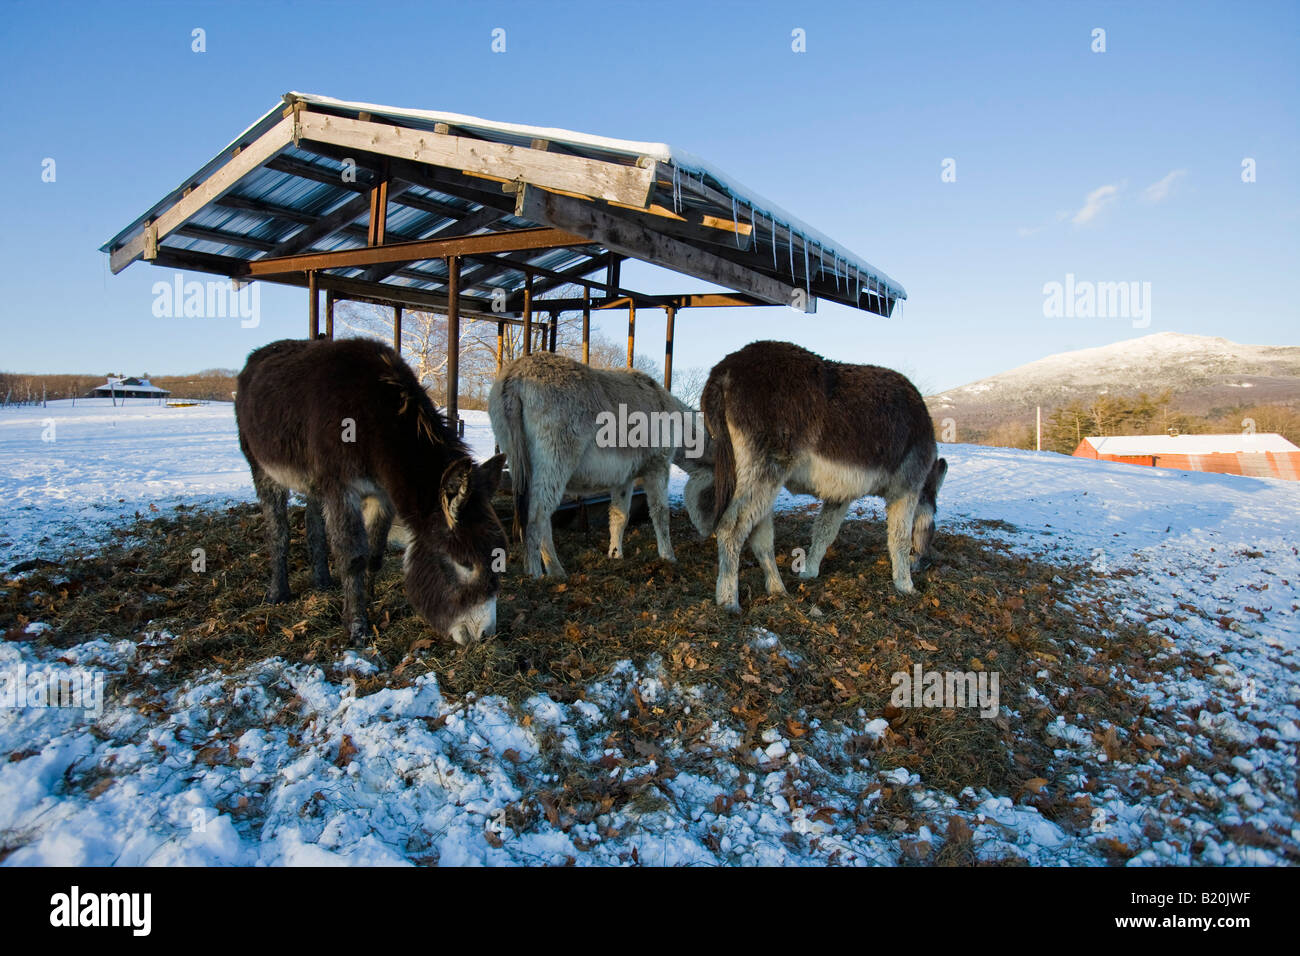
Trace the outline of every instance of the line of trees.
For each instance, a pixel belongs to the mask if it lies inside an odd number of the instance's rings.
[[[84,374],[33,374],[0,372],[0,404],[20,405],[38,404],[43,400],[79,399],[86,397],[90,391],[106,382],[109,377],[120,377],[116,371],[99,376]],[[150,379],[153,384],[170,391],[172,398],[211,401],[230,401],[237,373],[229,369],[207,369],[194,374],[151,377],[145,372],[135,377]]]

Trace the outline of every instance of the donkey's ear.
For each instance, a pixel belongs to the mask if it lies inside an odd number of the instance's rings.
[[[440,498],[443,512],[449,528],[455,529],[461,508],[470,495],[474,468],[471,458],[465,457],[458,459],[448,466],[443,475],[440,490]]]
[[[495,455],[477,467],[483,487],[487,490],[489,495],[494,494],[500,488],[501,476],[506,457],[503,452]]]

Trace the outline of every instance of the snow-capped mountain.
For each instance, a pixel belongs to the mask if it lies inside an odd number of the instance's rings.
[[[1192,412],[1205,412],[1213,408],[1276,402],[1289,404],[1300,400],[1300,347],[1251,345],[1232,342],[1224,338],[1163,332],[1100,347],[1059,353],[979,381],[927,397],[933,415],[955,417],[974,428],[989,427],[1041,404],[1046,411],[1075,399],[1089,399],[1101,393],[1156,395],[1170,388],[1179,407]]]

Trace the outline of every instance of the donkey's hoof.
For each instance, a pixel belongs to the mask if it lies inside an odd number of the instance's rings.
[[[313,578],[313,587],[318,590],[329,590],[338,588],[340,584],[339,580],[333,576],[329,576],[324,578]]]
[[[895,589],[901,594],[908,595],[916,594],[916,589],[911,581],[895,581],[894,584]]]
[[[738,601],[734,601],[726,604],[719,604],[719,607],[726,612],[734,616],[740,616],[742,612],[741,607]]]
[[[799,579],[807,580],[816,579],[819,575],[819,568],[815,569],[806,567],[796,572]]]
[[[274,589],[269,589],[264,596],[264,603],[271,604],[283,604],[292,601],[292,595],[290,591],[286,589],[282,590]]]
[[[371,636],[367,622],[364,620],[358,620],[353,622],[349,627],[349,640],[352,647],[363,647],[368,643]]]

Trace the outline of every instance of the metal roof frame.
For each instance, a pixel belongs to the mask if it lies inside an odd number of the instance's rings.
[[[403,307],[446,313],[448,324],[448,414],[456,419],[460,316],[498,322],[498,364],[505,324],[522,324],[524,352],[533,348],[535,311],[548,311],[550,347],[554,351],[558,312],[582,308],[585,358],[591,309],[628,309],[628,366],[633,362],[636,307],[662,308],[666,311],[665,386],[670,387],[675,312],[690,307],[781,305],[815,313],[819,297],[887,317],[907,292],[883,272],[703,161],[664,144],[610,139],[558,129],[522,126],[448,113],[401,109],[291,92],[189,178],[102,246],[115,274],[141,258],[155,265],[308,287],[310,337],[319,335],[319,291],[326,290],[326,334],[332,336],[334,301],[348,299],[394,306],[394,337],[400,348]],[[620,282],[620,263],[630,257],[715,284],[731,292],[666,295],[629,291]],[[582,287],[582,299],[545,296],[567,284]]]
[[[453,253],[466,259],[459,292],[464,313],[497,317],[492,297],[507,294],[506,313],[520,314],[528,275],[540,277],[533,293],[538,296],[569,281],[652,306],[673,298],[636,293],[586,278],[618,256],[641,259],[736,291],[746,304],[793,305],[812,312],[819,297],[888,317],[906,291],[887,275],[695,158],[661,144],[608,139],[564,130],[500,123],[457,114],[410,110],[289,93],[203,167],[101,247],[117,273],[136,260],[242,278],[304,284],[308,266],[317,267],[319,287],[397,301],[429,306],[447,295],[448,272],[436,262]],[[553,244],[526,249],[512,246],[507,231],[535,241],[540,230],[550,229]]]

